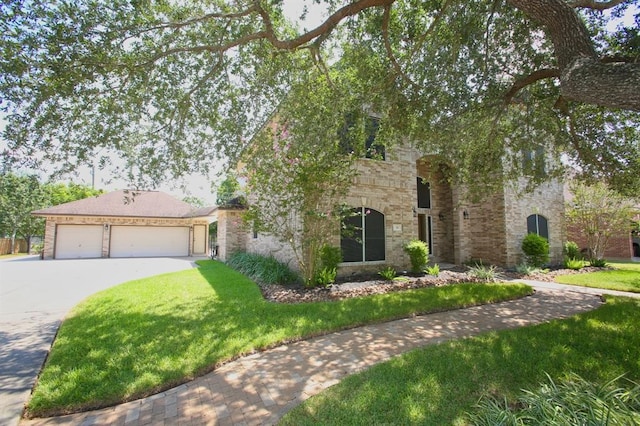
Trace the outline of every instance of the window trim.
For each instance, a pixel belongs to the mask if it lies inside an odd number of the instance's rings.
[[[363,206],[361,207],[355,207],[351,209],[355,212],[359,210],[360,220],[360,226],[359,231],[361,235],[361,242],[356,241],[360,247],[360,260],[348,261],[343,260],[340,265],[348,265],[367,264],[367,265],[386,262],[386,218],[384,213],[372,208]],[[382,223],[380,229],[382,233],[382,251],[383,259],[367,260],[367,233],[366,218],[371,212],[375,212],[379,214],[382,220]],[[340,241],[341,248],[344,241],[352,241],[355,239],[341,236]],[[378,228],[374,228],[373,232]]]

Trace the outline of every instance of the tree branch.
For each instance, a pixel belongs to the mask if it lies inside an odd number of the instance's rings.
[[[543,79],[560,77],[560,70],[556,68],[550,68],[538,70],[526,76],[516,80],[504,97],[504,103],[509,104],[512,100],[516,93],[525,87]]]
[[[381,29],[384,42],[385,49],[388,57],[397,75],[404,79],[407,83],[415,89],[419,90],[420,88],[409,76],[404,73],[396,59],[389,39],[388,28],[390,17],[391,4],[384,7],[383,19]]]
[[[568,3],[570,7],[577,8],[586,8],[596,10],[600,10],[600,11],[612,8],[624,2],[626,0],[612,0],[601,2],[594,0],[575,0]]]

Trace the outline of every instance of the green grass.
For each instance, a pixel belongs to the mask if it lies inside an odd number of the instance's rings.
[[[607,303],[599,309],[564,320],[557,320],[546,324],[506,331],[488,333],[477,337],[449,342],[416,350],[346,379],[294,409],[282,421],[283,425],[358,425],[383,424],[467,425],[466,414],[471,411],[483,395],[507,396],[512,403],[524,388],[535,388],[541,383],[547,381],[546,373],[555,380],[577,373],[588,380],[603,383],[622,375],[637,382],[640,378],[640,334],[637,329],[640,322],[640,300],[607,297]]]
[[[408,291],[332,302],[284,305],[265,301],[255,283],[219,262],[200,261],[200,268],[129,282],[94,295],[75,308],[62,325],[28,406],[28,416],[44,416],[101,407],[147,395],[205,373],[226,360],[286,341],[298,339],[373,322],[379,322],[411,315],[521,297],[531,292],[531,288],[524,285],[492,285],[464,284]]]
[[[556,282],[566,284],[630,292],[640,292],[640,263],[628,262],[607,262],[607,265],[614,267],[616,270],[608,270],[590,273],[570,275],[565,275],[556,277]]]

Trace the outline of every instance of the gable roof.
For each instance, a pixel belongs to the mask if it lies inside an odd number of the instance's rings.
[[[39,210],[33,211],[32,214],[38,216],[113,216],[136,217],[172,218],[187,218],[205,216],[203,209],[197,209],[185,202],[179,200],[168,194],[157,191],[120,190],[97,196],[70,202]]]

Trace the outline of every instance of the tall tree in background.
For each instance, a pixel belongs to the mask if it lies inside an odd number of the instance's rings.
[[[72,183],[65,184],[61,183],[41,183],[35,175],[20,175],[7,173],[0,175],[0,236],[8,236],[11,240],[12,254],[15,248],[16,237],[20,236],[27,241],[28,253],[31,249],[31,240],[33,236],[44,236],[44,219],[32,216],[32,211],[89,197],[100,195],[104,191]]]
[[[380,116],[385,128],[403,133],[425,151],[439,154],[461,182],[491,185],[498,169],[506,179],[523,175],[518,157],[522,151],[540,147],[555,154],[564,153],[589,177],[604,180],[627,194],[640,190],[639,114],[640,109],[639,12],[633,0],[428,0],[313,0],[327,8],[327,19],[314,29],[300,29],[285,20],[282,2],[261,0],[184,2],[78,0],[74,2],[33,1],[3,3],[0,7],[0,107],[7,117],[2,158],[8,164],[51,161],[63,170],[98,159],[101,167],[107,167],[113,152],[129,157],[128,167],[153,185],[165,178],[207,169],[216,155],[235,161],[251,139],[292,88],[311,69],[324,70],[339,57],[340,69],[358,81],[347,93],[361,95]],[[625,13],[636,19],[613,30],[610,24]],[[558,175],[559,169],[528,176],[540,180]]]
[[[0,234],[8,236],[11,240],[11,254],[15,253],[15,244],[16,238],[20,232],[26,234],[28,239],[40,230],[44,233],[43,221],[30,216],[31,211],[35,210],[42,207],[46,204],[47,194],[41,185],[36,176],[30,175],[19,176],[12,174],[2,174],[0,177]],[[28,250],[30,250],[30,241],[27,241],[28,245]]]

